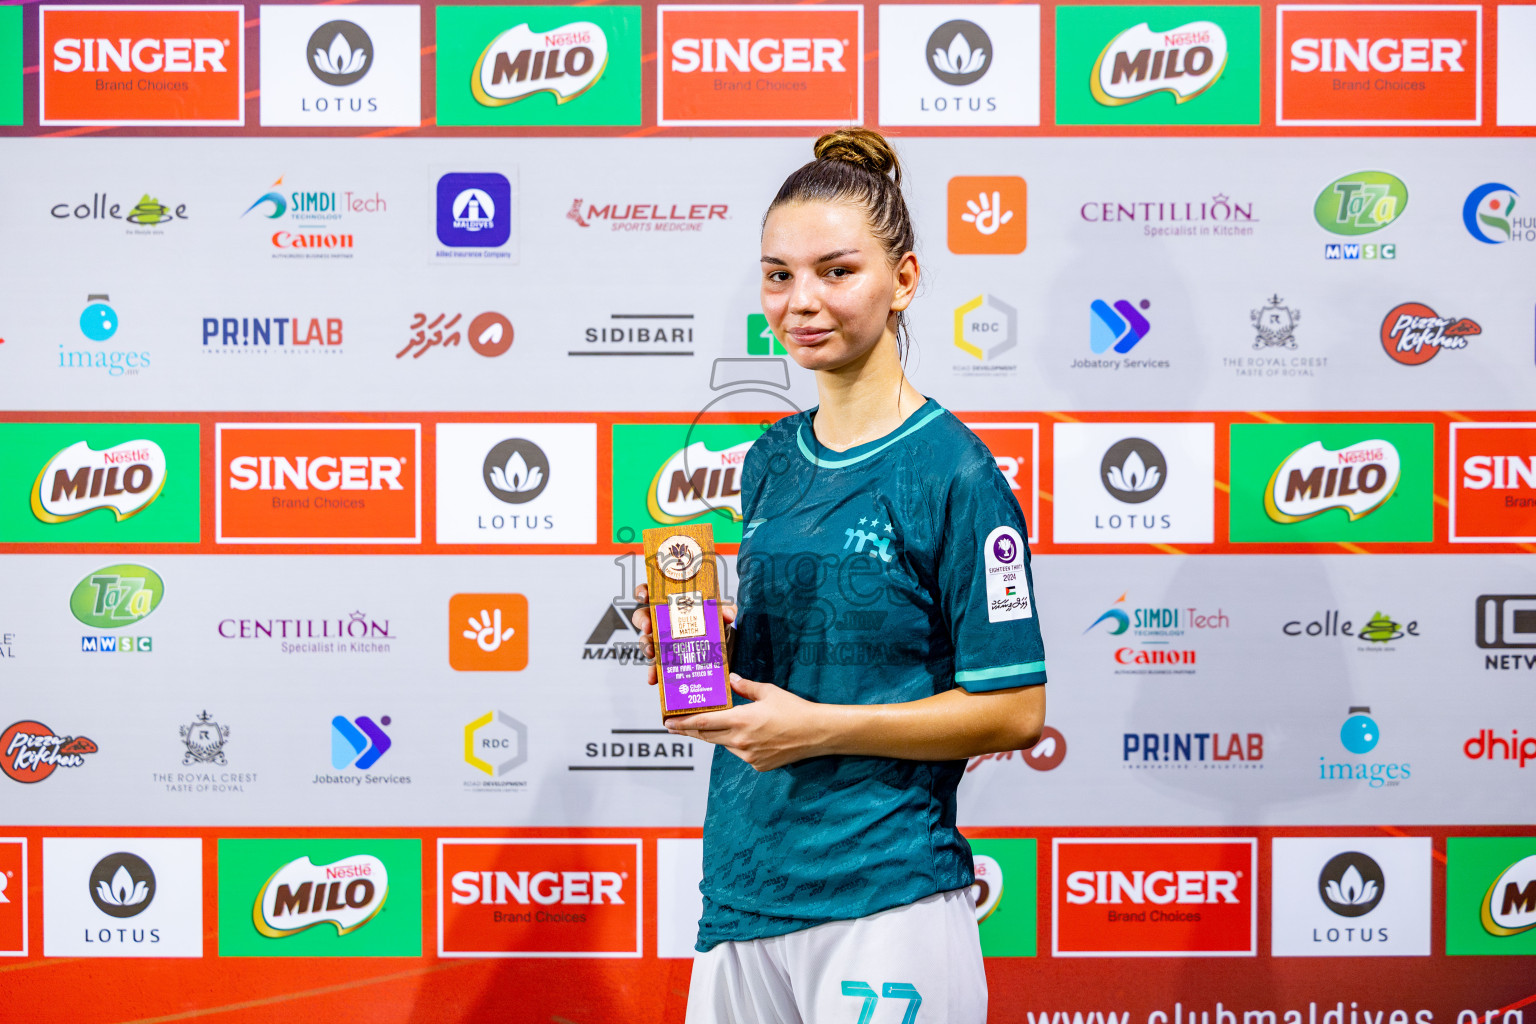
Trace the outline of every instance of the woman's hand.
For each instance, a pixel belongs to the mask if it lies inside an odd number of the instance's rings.
[[[664,724],[673,734],[724,746],[757,771],[763,772],[827,752],[826,715],[836,712],[830,707],[807,701],[776,685],[748,680],[732,672],[730,682],[734,692],[753,702],[724,710],[670,718]]]
[[[652,635],[653,628],[652,617],[648,603],[648,588],[646,584],[641,584],[635,587],[634,596],[641,603],[632,616],[632,622],[641,637],[641,653],[649,664],[647,672],[647,683],[652,686],[657,684],[656,653],[654,639]],[[734,622],[737,610],[735,606],[721,603],[719,607],[725,624],[729,628]]]

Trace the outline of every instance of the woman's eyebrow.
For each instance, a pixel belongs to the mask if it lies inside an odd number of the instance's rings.
[[[824,263],[847,256],[859,254],[860,250],[851,248],[833,251],[819,257],[814,261],[818,263]],[[786,261],[772,256],[764,255],[760,258],[760,262],[781,266],[787,266]]]

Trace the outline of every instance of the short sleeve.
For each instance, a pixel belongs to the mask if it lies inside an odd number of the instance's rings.
[[[984,459],[966,460],[953,482],[943,514],[937,575],[955,654],[955,683],[967,691],[978,692],[1044,684],[1046,680],[1043,644],[1038,623],[1023,513],[989,454]]]

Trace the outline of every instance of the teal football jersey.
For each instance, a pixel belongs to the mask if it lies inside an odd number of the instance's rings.
[[[1046,678],[1022,512],[986,446],[949,412],[930,398],[891,434],[839,453],[819,445],[811,425],[816,409],[782,419],[767,430],[745,456],[742,480],[743,538],[738,557],[738,613],[733,670],[747,678],[778,685],[810,701],[834,705],[912,702],[959,686],[974,692],[1043,684]],[[838,755],[812,758],[760,774],[722,746],[713,758],[704,835],[703,913],[697,947],[783,934],[830,921],[860,917],[973,883],[971,851],[956,827],[956,791],[965,763]]]

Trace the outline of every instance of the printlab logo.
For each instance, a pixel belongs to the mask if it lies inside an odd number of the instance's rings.
[[[452,668],[459,671],[519,671],[526,667],[528,659],[528,602],[523,594],[454,594],[449,601],[449,661]]]
[[[339,355],[343,353],[344,321],[338,317],[203,317],[201,325],[201,344],[204,355],[266,355],[274,351],[286,354],[316,354]]]
[[[1498,183],[1485,183],[1472,190],[1463,204],[1463,221],[1467,231],[1474,239],[1487,244],[1502,244],[1507,242],[1536,240],[1536,217],[1513,217],[1519,195],[1510,186]]]
[[[350,767],[366,773],[392,748],[392,740],[381,728],[391,724],[390,715],[381,716],[377,723],[367,715],[352,719],[337,714],[331,721],[331,765],[339,772]]]
[[[349,86],[361,80],[371,68],[374,50],[372,39],[362,27],[350,21],[339,20],[326,23],[315,30],[306,47],[306,58],[311,71],[317,79],[331,86]]]
[[[101,859],[92,871],[89,878],[89,893],[97,908],[111,917],[122,919],[137,916],[149,907],[154,898],[156,886],[155,876],[149,864],[134,853],[118,852]]]
[[[506,176],[498,173],[456,173],[443,174],[437,185],[437,238],[445,246],[456,249],[496,250],[506,245],[511,238],[513,211],[511,183]],[[510,253],[493,253],[497,257],[510,258]]]
[[[483,480],[488,491],[500,501],[515,505],[527,503],[539,497],[549,483],[550,471],[549,461],[543,450],[530,441],[520,438],[509,438],[498,443],[487,453],[482,469]]]
[[[180,727],[180,737],[185,750],[182,762],[184,766],[196,764],[214,764],[222,766],[228,764],[223,749],[230,736],[230,727],[218,723],[205,709],[191,723]]]
[[[1137,733],[1131,732],[1122,736],[1122,764],[1129,770],[1183,770],[1196,763],[1206,770],[1235,769],[1263,770],[1264,733],[1188,732]]]
[[[417,360],[435,348],[458,347],[463,340],[470,350],[483,357],[494,358],[510,350],[514,339],[514,330],[510,320],[498,312],[487,311],[467,320],[464,313],[439,313],[433,316],[420,312],[413,313],[407,343],[396,355],[397,360],[409,354]]]
[[[948,182],[948,249],[955,254],[1016,254],[1024,252],[1027,244],[1027,182],[1018,176],[956,176]]]
[[[48,726],[36,721],[24,720],[10,724],[0,735],[0,770],[17,782],[28,784],[44,781],[59,767],[76,768],[85,765],[85,756],[99,751],[98,746],[86,736],[58,736]]]
[[[1325,186],[1314,203],[1314,218],[1318,225],[1333,234],[1356,237],[1380,231],[1397,221],[1405,212],[1408,201],[1408,191],[1402,180],[1387,172],[1366,170],[1346,175]],[[1396,243],[1326,243],[1325,260],[1395,260],[1397,252]]]
[[[1464,350],[1468,345],[1468,338],[1481,334],[1480,324],[1468,318],[1441,317],[1431,308],[1421,303],[1409,302],[1393,307],[1382,321],[1380,332],[1381,343],[1387,354],[1399,364],[1413,366],[1425,364],[1443,349]]]
[[[1127,504],[1138,504],[1148,501],[1160,493],[1167,478],[1167,463],[1161,451],[1148,440],[1133,437],[1117,442],[1107,450],[1100,464],[1100,477],[1107,492],[1116,499]]]
[[[1318,892],[1325,906],[1334,913],[1342,917],[1357,918],[1369,913],[1379,905],[1386,891],[1386,881],[1382,869],[1375,860],[1363,853],[1349,851],[1338,854],[1329,860],[1318,876]]]

